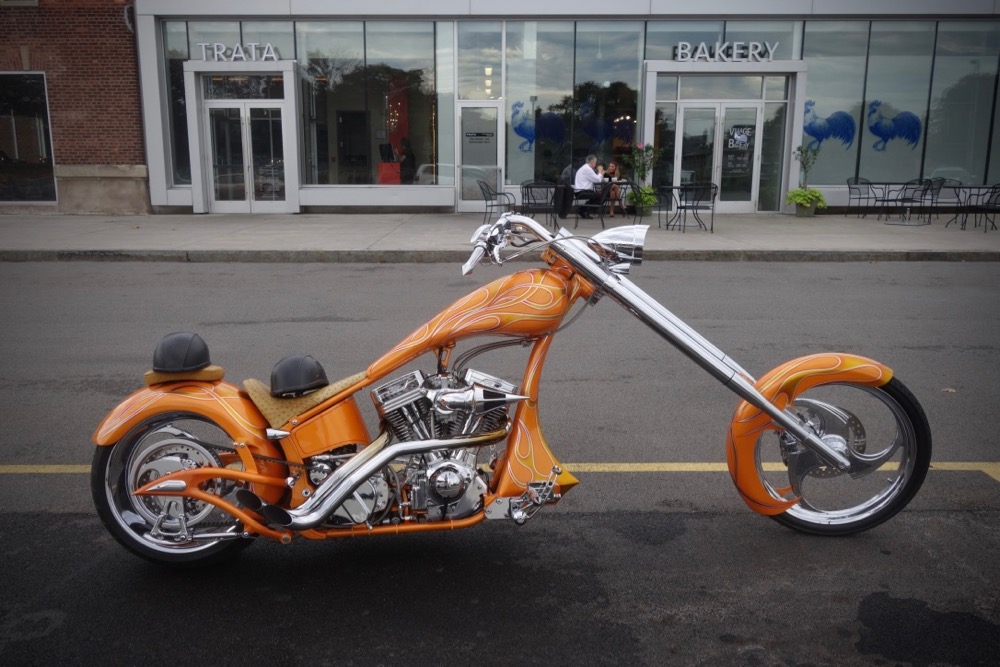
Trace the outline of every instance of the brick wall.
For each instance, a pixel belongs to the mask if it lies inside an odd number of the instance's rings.
[[[54,160],[56,165],[145,165],[141,125],[140,99],[134,34],[127,25],[125,15],[127,5],[129,22],[133,22],[131,0],[40,0],[37,7],[0,8],[0,72],[32,71],[45,73],[47,88]]]

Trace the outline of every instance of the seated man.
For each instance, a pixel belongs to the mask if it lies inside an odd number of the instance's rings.
[[[577,170],[574,182],[574,190],[577,197],[586,197],[586,205],[598,205],[600,201],[600,190],[594,188],[603,182],[603,167],[597,165],[597,159],[595,155],[591,154],[586,157],[585,163]],[[590,214],[584,210],[580,212],[580,218],[591,218]]]

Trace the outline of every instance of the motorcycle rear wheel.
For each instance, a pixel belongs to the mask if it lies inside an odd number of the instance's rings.
[[[856,477],[827,466],[785,434],[775,431],[762,435],[757,444],[757,472],[777,497],[800,497],[800,502],[772,519],[798,531],[816,535],[843,536],[868,530],[892,518],[912,500],[925,479],[931,460],[931,433],[924,411],[912,393],[895,377],[886,384],[878,388],[849,383],[822,385],[797,396],[791,408],[804,418],[820,437],[839,444],[867,457],[877,457],[881,463],[877,468]]]
[[[221,427],[206,418],[191,414],[164,413],[141,422],[114,445],[96,447],[91,473],[91,490],[99,518],[114,538],[128,550],[141,557],[160,564],[179,567],[210,565],[229,558],[253,542],[243,537],[241,524],[233,517],[210,504],[178,496],[135,496],[132,492],[155,479],[180,469],[198,466],[241,467],[238,458],[228,453],[232,440]],[[217,478],[206,485],[207,489],[222,497],[235,491],[232,483]]]

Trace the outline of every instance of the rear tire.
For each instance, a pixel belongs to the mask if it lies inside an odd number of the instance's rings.
[[[91,490],[98,516],[114,538],[134,554],[159,564],[178,567],[203,566],[226,560],[251,544],[252,540],[242,537],[242,525],[233,517],[210,504],[178,496],[135,496],[132,492],[162,475],[191,466],[225,467],[222,456],[232,465],[238,465],[238,458],[231,462],[227,452],[212,445],[229,448],[232,441],[222,428],[206,418],[195,415],[172,413],[154,416],[140,423],[115,444],[96,448],[91,475]],[[225,498],[234,491],[233,483],[217,478],[202,486]],[[199,539],[198,534],[227,535],[223,537]]]
[[[827,536],[849,535],[873,528],[893,517],[912,500],[925,479],[931,460],[931,432],[923,409],[910,391],[895,377],[880,388],[848,383],[817,386],[796,398],[792,408],[805,418],[820,437],[838,439],[858,453],[887,459],[878,468],[857,478],[816,462],[800,466],[789,465],[789,452],[797,449],[794,440],[776,432],[761,436],[757,449],[758,472],[777,496],[799,496],[801,501],[781,514],[771,517],[777,522],[804,533]]]

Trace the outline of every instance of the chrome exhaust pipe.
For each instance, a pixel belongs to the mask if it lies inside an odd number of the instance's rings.
[[[389,445],[389,434],[384,434],[336,470],[333,475],[319,486],[313,496],[297,508],[286,510],[278,506],[266,504],[258,498],[259,508],[249,507],[266,518],[268,522],[298,531],[316,528],[339,507],[362,483],[396,458],[445,449],[458,449],[485,446],[504,439],[509,435],[510,427],[509,423],[502,429],[484,434],[454,438],[399,442]],[[241,503],[247,506],[246,500],[251,500],[245,493],[240,496]]]

